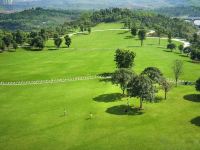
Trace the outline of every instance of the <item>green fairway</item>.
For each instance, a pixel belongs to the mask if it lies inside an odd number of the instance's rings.
[[[144,110],[140,111],[133,109],[129,116],[124,112],[127,104],[127,98],[122,98],[121,92],[120,88],[109,83],[100,81],[96,79],[89,81],[78,81],[55,84],[34,85],[20,86],[0,86],[0,150],[96,150],[128,150],[132,149],[137,150],[199,150],[200,146],[200,94],[196,92],[194,86],[183,86],[173,87],[168,95],[168,99],[157,103],[144,103]],[[166,48],[167,40],[161,40],[161,44],[159,47],[157,38],[147,38],[144,42],[144,46],[140,47],[140,41],[136,38],[132,38],[130,33],[126,31],[109,31],[95,32],[95,30],[112,29],[117,29],[122,28],[122,24],[102,24],[94,28],[90,35],[76,35],[72,37],[72,44],[69,49],[63,44],[59,50],[55,49],[52,39],[46,42],[47,47],[42,51],[28,51],[20,48],[15,52],[8,52],[0,53],[0,81],[20,81],[41,80],[56,79],[68,77],[74,77],[91,75],[95,75],[106,72],[112,72],[116,69],[114,59],[115,50],[118,48],[130,49],[136,53],[135,65],[132,69],[139,74],[147,67],[151,66],[158,67],[164,74],[167,78],[174,78],[172,70],[172,64],[174,60],[179,59],[184,61],[184,73],[180,78],[184,80],[194,81],[200,76],[200,64],[191,62],[189,58],[180,54],[177,49],[175,52],[168,52]],[[131,106],[139,107],[139,100],[131,97],[130,102]],[[163,98],[164,94],[162,90],[159,90],[156,96]],[[93,115],[92,120],[88,117],[91,112]],[[66,116],[63,115],[66,108]],[[181,43],[175,42],[177,45]]]

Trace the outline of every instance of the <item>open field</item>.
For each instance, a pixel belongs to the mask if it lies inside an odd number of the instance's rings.
[[[0,86],[0,150],[44,150],[52,150],[59,149],[66,150],[104,150],[111,149],[120,150],[122,149],[127,150],[131,149],[138,150],[189,150],[199,150],[200,146],[200,96],[195,90],[194,86],[180,86],[171,90],[166,101],[164,100],[158,103],[144,103],[144,109],[140,112],[133,109],[129,115],[125,114],[124,110],[127,103],[127,98],[122,97],[120,88],[109,83],[101,82],[98,79],[89,81],[81,81],[53,84],[22,86]],[[172,68],[171,67],[174,60],[179,59],[184,61],[184,73],[180,79],[195,81],[200,76],[200,64],[195,64],[187,57],[178,53],[178,51],[171,53],[166,50],[167,40],[162,40],[160,47],[158,44],[158,39],[145,39],[143,47],[140,47],[140,41],[136,38],[132,38],[128,32],[122,31],[106,31],[104,32],[95,32],[90,35],[77,35],[72,37],[72,46],[68,49],[63,46],[58,50],[54,48],[53,41],[49,40],[44,51],[27,51],[23,49],[18,49],[17,52],[7,52],[0,54],[0,81],[38,80],[93,75],[106,72],[112,72],[115,70],[114,55],[116,48],[123,48],[132,50],[137,53],[135,64],[133,70],[138,73],[148,66],[153,66],[157,67],[169,78],[173,78]],[[121,28],[120,24],[103,24],[94,28],[97,29],[102,29]],[[138,99],[130,99],[131,105],[138,106],[139,102]],[[156,97],[163,97],[163,92],[159,91]],[[90,112],[94,114],[93,119],[88,119]],[[63,116],[65,108],[67,111],[67,115]]]

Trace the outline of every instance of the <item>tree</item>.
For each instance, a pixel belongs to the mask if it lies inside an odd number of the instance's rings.
[[[168,43],[171,44],[172,42],[172,34],[170,32],[168,35]]]
[[[16,49],[18,49],[18,44],[15,42],[13,42],[13,48],[16,52]]]
[[[0,50],[3,51],[5,50],[5,45],[4,41],[0,39]]]
[[[59,38],[54,39],[54,43],[57,48],[60,48],[60,46],[62,43],[62,39],[58,37]]]
[[[146,38],[146,31],[144,29],[140,29],[142,30],[139,30],[138,35],[139,39],[141,42],[141,46],[143,46],[143,42]]]
[[[66,34],[65,39],[65,44],[67,45],[68,49],[71,44],[71,39],[68,34],[67,36]]]
[[[195,87],[197,91],[200,91],[200,77],[196,82]]]
[[[159,28],[157,31],[156,30],[159,40],[159,46],[161,42],[161,32]]]
[[[183,72],[183,62],[180,60],[175,60],[172,69],[173,67],[174,77],[175,75],[176,88],[178,84],[178,80],[181,75]]]
[[[161,86],[164,91],[165,95],[165,101],[167,98],[167,94],[170,90],[172,86],[171,85],[165,78],[163,78],[160,83]]]
[[[41,29],[39,33],[39,36],[42,37],[43,41],[46,42],[44,41],[48,40],[48,36],[46,30],[45,29]]]
[[[181,54],[183,52],[184,46],[182,44],[178,46],[178,48]]]
[[[133,76],[133,72],[131,70],[123,68],[122,68],[118,70],[113,73],[112,78],[111,80],[113,84],[121,85],[120,86],[121,90],[122,88],[123,94],[124,96],[125,92],[125,91],[127,88],[128,83],[129,83]]]
[[[199,34],[195,33],[193,35],[193,41],[191,42],[195,42],[194,43],[198,41],[198,35]]]
[[[163,74],[158,68],[154,67],[149,67],[145,69],[141,74],[143,75],[147,75],[153,82],[158,83],[159,83],[163,75]]]
[[[30,46],[33,47],[41,49],[43,49],[45,45],[44,43],[44,39],[40,36],[38,36],[34,38],[31,40]]]
[[[118,49],[117,49],[115,53],[115,60],[117,68],[129,68],[133,67],[134,63],[134,58],[135,60],[136,55],[133,51]]]
[[[16,43],[21,45],[25,42],[25,38],[24,34],[20,31],[17,31],[15,34],[15,39]]]
[[[174,43],[170,43],[166,46],[168,47],[166,48],[171,50],[171,53],[175,48],[176,50],[176,45]]]
[[[11,36],[13,35],[7,34],[9,35],[5,35],[2,39],[4,42],[5,46],[9,49],[10,44],[11,45],[13,37]]]
[[[136,27],[132,27],[131,30],[132,37],[133,35],[135,37],[137,34],[137,28]]]
[[[91,27],[88,28],[88,32],[90,35],[91,31]]]
[[[153,85],[152,81],[149,77],[144,75],[141,75],[133,78],[132,79],[128,85],[127,91],[129,96],[132,97],[136,97],[140,98],[140,109],[144,108],[143,107],[143,102],[144,100],[151,101],[154,97],[155,93],[155,89]]]

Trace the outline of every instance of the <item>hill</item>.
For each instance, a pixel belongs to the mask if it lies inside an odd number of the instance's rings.
[[[0,14],[0,27],[1,29],[5,29],[16,30],[16,29],[23,30],[36,30],[45,27],[45,28],[50,27],[54,27],[65,22],[68,22],[77,19],[80,13],[79,11],[75,11],[59,10],[54,10],[38,8],[32,9],[34,8],[26,10],[19,12],[8,14]]]

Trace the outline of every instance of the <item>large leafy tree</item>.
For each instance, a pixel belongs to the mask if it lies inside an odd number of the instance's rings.
[[[174,43],[170,43],[166,46],[168,47],[166,48],[171,50],[171,53],[175,48],[176,50],[176,45]]]
[[[14,37],[10,34],[6,35],[2,38],[2,39],[6,47],[9,49],[10,44],[11,45],[13,38]]]
[[[173,64],[173,67],[172,67],[174,74],[176,84],[176,88],[178,84],[178,80],[183,72],[183,61],[179,60],[175,60]]]
[[[54,41],[54,43],[57,48],[61,48],[60,47],[62,43],[62,39],[58,37],[59,38],[55,38]]]
[[[5,45],[4,41],[0,39],[0,50],[3,51],[5,50]]]
[[[140,31],[139,29],[138,36],[138,37],[141,42],[141,46],[143,46],[143,42],[146,38],[146,30],[142,29]]]
[[[196,81],[196,85],[195,86],[197,91],[200,91],[200,78]]]
[[[143,101],[145,100],[150,101],[154,98],[155,92],[155,86],[154,88],[152,80],[149,77],[144,75],[141,75],[133,78],[132,79],[128,85],[127,91],[129,96],[132,97],[136,97],[140,98],[140,109],[144,108],[143,107]]]
[[[39,36],[37,36],[31,40],[30,46],[33,47],[41,49],[45,48],[43,47],[45,46],[43,37]]]
[[[126,88],[127,90],[127,86],[130,81],[134,75],[132,71],[128,69],[122,68],[118,70],[113,73],[112,78],[111,80],[113,84],[121,85],[120,86],[121,90],[122,88],[123,96],[125,93]]]
[[[66,34],[65,39],[65,43],[67,46],[69,48],[71,44],[71,39],[68,34],[67,36]]]
[[[133,35],[135,37],[137,34],[137,28],[136,27],[132,27],[131,30],[132,37]]]
[[[15,34],[14,32],[14,38],[17,44],[18,44],[22,45],[25,41],[26,39],[24,33],[18,30]]]
[[[136,55],[133,51],[118,49],[117,49],[115,53],[115,59],[114,59],[116,63],[117,68],[129,68],[133,67],[134,63],[134,58],[135,60]]]
[[[147,75],[153,82],[158,83],[161,81],[163,74],[158,68],[154,67],[149,67],[145,69],[142,73],[142,75]]]

